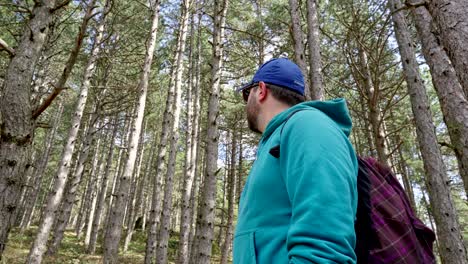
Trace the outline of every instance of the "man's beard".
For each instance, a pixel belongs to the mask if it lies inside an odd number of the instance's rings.
[[[254,131],[253,132],[261,134],[262,133],[258,128],[258,119],[259,109],[258,104],[253,103],[255,102],[254,100],[250,100],[247,104],[246,108],[248,125],[250,130]]]

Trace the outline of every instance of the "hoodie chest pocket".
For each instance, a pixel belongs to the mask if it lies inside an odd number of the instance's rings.
[[[246,231],[248,232],[243,232],[237,235],[234,239],[233,256],[235,264],[257,264],[256,258],[255,239],[255,231]]]

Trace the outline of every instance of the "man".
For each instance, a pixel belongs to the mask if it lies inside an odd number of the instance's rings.
[[[356,181],[358,165],[356,155],[348,139],[351,128],[351,121],[345,101],[341,99],[323,102],[317,101],[304,102],[304,84],[303,75],[297,65],[285,58],[271,60],[262,65],[254,76],[252,81],[238,90],[242,92],[245,101],[249,128],[254,131],[263,134],[258,147],[257,157],[250,172],[240,199],[239,212],[233,247],[234,263],[238,264],[259,263],[263,264],[278,263],[356,263],[354,249],[356,241],[354,227],[357,204],[357,190]]]

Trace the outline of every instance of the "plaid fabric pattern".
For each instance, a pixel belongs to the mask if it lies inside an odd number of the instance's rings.
[[[436,262],[432,250],[432,246],[435,239],[434,233],[421,222],[416,216],[403,189],[389,168],[382,165],[372,158],[359,158],[358,189],[359,200],[358,204],[357,221],[355,226],[357,238],[356,252],[358,259],[358,263],[380,264],[395,263],[419,263],[423,264]]]

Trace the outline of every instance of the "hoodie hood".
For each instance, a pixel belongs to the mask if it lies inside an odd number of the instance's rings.
[[[266,139],[280,126],[284,123],[291,113],[300,110],[315,109],[320,111],[329,117],[342,130],[345,135],[349,137],[350,133],[351,133],[352,123],[351,117],[349,113],[345,99],[341,98],[327,101],[309,101],[298,104],[280,113],[273,118],[268,124],[262,136],[262,141]]]

